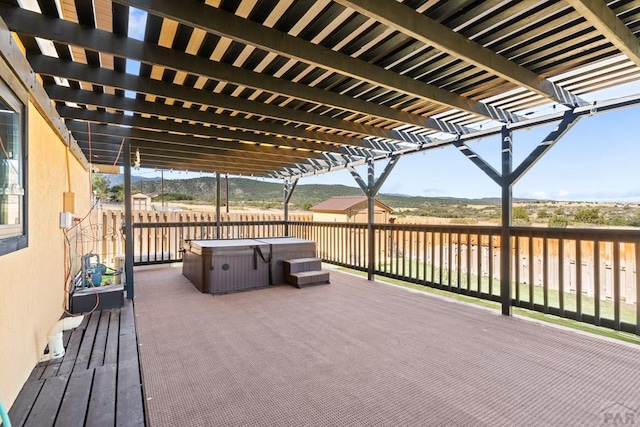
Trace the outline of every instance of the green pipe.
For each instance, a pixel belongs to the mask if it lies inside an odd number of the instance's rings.
[[[8,414],[4,407],[2,403],[2,401],[0,401],[0,419],[2,422],[3,427],[11,427],[11,423],[9,419]]]

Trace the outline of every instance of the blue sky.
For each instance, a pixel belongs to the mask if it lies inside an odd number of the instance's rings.
[[[633,107],[583,118],[550,150],[540,160],[513,188],[514,197],[562,200],[626,201],[640,201],[640,133],[637,128],[640,117],[640,107]],[[383,193],[395,193],[411,195],[480,198],[500,196],[500,188],[453,146],[417,154],[402,157],[380,190]],[[515,132],[513,138],[514,169],[554,127],[542,126],[537,128]],[[471,142],[467,144],[500,172],[500,137]],[[347,171],[339,171],[327,175],[305,178],[299,183],[338,183],[355,186],[354,180]],[[376,176],[384,169],[384,163],[376,163]],[[366,178],[365,168],[358,168],[359,173]]]
[[[514,197],[561,200],[640,202],[640,129],[640,107],[634,107],[583,117],[513,188]],[[382,187],[380,192],[420,196],[480,198],[501,196],[499,187],[455,148],[450,146],[443,148],[402,157]],[[513,133],[514,169],[555,126],[549,125]],[[495,137],[467,143],[470,147],[500,171],[500,137]],[[358,187],[348,170],[343,170],[299,180],[299,184],[340,184]],[[586,97],[589,101],[613,98],[640,93],[640,81]],[[146,22],[146,14],[131,8],[129,37],[140,39]],[[163,175],[169,179],[177,179],[200,176],[201,174],[168,172]],[[129,62],[127,72],[138,74],[139,64]],[[160,176],[157,172],[141,170],[133,174],[148,176]],[[386,167],[382,161],[375,165],[377,175]],[[357,171],[366,179],[366,169],[360,166]]]

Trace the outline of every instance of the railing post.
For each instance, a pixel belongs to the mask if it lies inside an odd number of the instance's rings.
[[[134,299],[133,269],[134,258],[133,249],[132,209],[131,180],[131,151],[130,142],[126,141],[124,145],[124,192],[125,216],[124,221],[125,243],[125,288],[128,299]]]
[[[289,237],[289,208],[288,210],[290,200],[298,182],[298,178],[294,178],[293,182],[288,179],[284,180],[283,198],[284,206],[284,235]]]
[[[216,175],[216,238],[219,239],[221,238],[221,231],[220,210],[220,204],[221,184],[220,173],[217,172]]]
[[[501,287],[500,294],[503,315],[511,315],[512,311],[511,302],[511,236],[510,229],[512,225],[512,186],[511,182],[512,164],[512,132],[505,126],[502,131],[502,168],[501,183],[502,223],[501,228],[500,267]]]
[[[375,181],[374,172],[374,161],[370,158],[368,161],[368,189],[367,194],[368,208],[367,235],[368,261],[367,272],[368,280],[374,280],[375,248],[373,223],[374,221],[374,195],[375,197],[374,190]]]

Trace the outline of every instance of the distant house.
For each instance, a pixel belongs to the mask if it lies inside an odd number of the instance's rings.
[[[324,201],[310,208],[313,214],[313,221],[322,222],[341,222],[366,223],[368,218],[367,207],[367,196],[343,196],[341,197],[334,197]],[[374,223],[388,223],[390,214],[393,209],[374,199]]]

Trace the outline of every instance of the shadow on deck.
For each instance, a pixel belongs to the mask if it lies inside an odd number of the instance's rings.
[[[150,423],[154,426],[187,425],[191,426],[304,425],[410,425],[505,425],[602,425],[618,416],[640,422],[638,387],[640,380],[640,348],[523,319],[507,317],[480,308],[372,282],[337,271],[331,273],[331,284],[302,289],[285,286],[218,296],[200,293],[182,276],[180,266],[136,269],[136,318]]]

